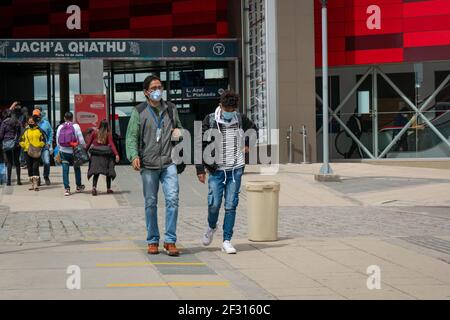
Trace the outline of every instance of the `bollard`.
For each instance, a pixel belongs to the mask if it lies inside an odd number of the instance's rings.
[[[307,126],[303,125],[301,130],[300,133],[302,135],[303,147],[303,160],[302,164],[307,164],[310,162],[307,162],[307,134],[306,127]]]
[[[248,239],[255,242],[262,241],[274,241],[278,240],[278,221],[279,199],[280,183],[272,181],[250,181],[246,183],[248,215]]]
[[[294,130],[292,125],[290,125],[288,130],[287,133],[288,152],[288,162],[289,164],[293,163],[293,143],[292,139],[293,131]]]

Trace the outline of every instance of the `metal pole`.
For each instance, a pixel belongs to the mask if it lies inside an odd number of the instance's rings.
[[[293,127],[294,126],[290,125],[287,133],[288,151],[288,159],[289,159],[288,163],[293,163],[293,144],[292,139],[293,131]]]
[[[375,158],[378,158],[379,148],[378,150],[379,145],[378,132],[378,90],[377,69],[373,67],[372,84],[372,105],[373,103],[372,112],[372,123],[373,145],[373,154]]]
[[[328,62],[327,23],[327,0],[321,0],[322,4],[322,76],[323,86],[322,90],[323,108],[323,164],[320,170],[320,174],[325,175],[332,175],[333,172],[329,163],[329,141],[328,118],[328,92],[329,94],[328,85]]]
[[[306,127],[304,124],[302,127],[301,135],[302,133],[303,149],[303,160],[302,164],[307,164],[306,158],[307,158],[307,141],[307,134]]]

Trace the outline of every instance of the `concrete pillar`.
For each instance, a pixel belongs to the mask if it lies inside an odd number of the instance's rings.
[[[103,60],[82,60],[80,63],[80,82],[81,80],[80,89],[81,94],[104,94],[103,87],[104,89],[103,75],[103,71],[104,67],[103,64]]]
[[[70,111],[70,97],[69,74],[69,65],[67,64],[60,64],[59,75],[60,100],[60,117],[59,121],[64,119],[64,114],[69,111]]]
[[[316,144],[315,103],[315,88],[314,25],[314,1],[283,0],[277,2],[278,51],[278,120],[280,132],[280,163],[288,162],[288,155],[286,133],[290,125],[294,126],[293,145],[294,155],[293,160],[296,164],[302,162],[302,140],[299,132],[304,124],[308,131],[307,146],[307,161],[316,162],[317,148]]]

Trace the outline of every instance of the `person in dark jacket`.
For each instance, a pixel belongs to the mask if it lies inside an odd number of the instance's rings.
[[[11,186],[12,167],[16,166],[17,184],[22,185],[20,175],[21,171],[20,162],[20,153],[21,149],[19,144],[20,136],[21,138],[22,127],[18,119],[15,109],[11,110],[6,110],[6,118],[2,122],[0,126],[0,139],[3,143],[4,154],[4,158],[7,165],[7,185]],[[4,148],[8,145],[8,149]],[[20,114],[20,108],[19,111]]]
[[[86,145],[86,149],[90,154],[89,168],[87,176],[89,180],[93,176],[92,196],[97,196],[97,187],[98,179],[101,174],[106,176],[107,192],[108,194],[112,194],[111,183],[116,177],[115,166],[115,162],[118,163],[120,158],[113,140],[111,130],[107,121],[108,120],[102,120],[99,125],[97,130],[94,130],[89,137]]]
[[[202,242],[204,246],[209,246],[212,242],[213,236],[217,229],[217,224],[223,199],[225,212],[223,226],[223,238],[222,251],[228,254],[236,254],[236,250],[231,243],[240,193],[241,181],[245,165],[245,153],[248,153],[250,146],[254,146],[258,137],[258,128],[248,117],[238,112],[239,96],[231,91],[225,91],[220,98],[220,103],[215,112],[207,115],[203,122],[202,129],[202,137],[209,132],[214,132],[214,142],[210,139],[202,140],[203,159],[202,163],[196,165],[198,180],[204,184],[206,180],[206,170],[209,174],[208,181],[208,226],[203,236]],[[212,143],[216,144],[214,156],[211,151],[211,159],[207,159],[205,155],[205,149]],[[250,138],[247,142],[245,138],[246,134]]]

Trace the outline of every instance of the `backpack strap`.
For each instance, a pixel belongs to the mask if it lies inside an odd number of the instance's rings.
[[[177,128],[177,123],[175,113],[173,109],[177,107],[172,103],[170,102],[166,102],[167,106],[167,111],[172,123],[172,126],[174,129]]]
[[[239,128],[240,129],[244,130],[243,125],[243,115],[239,112],[238,111],[237,116],[238,120]]]

